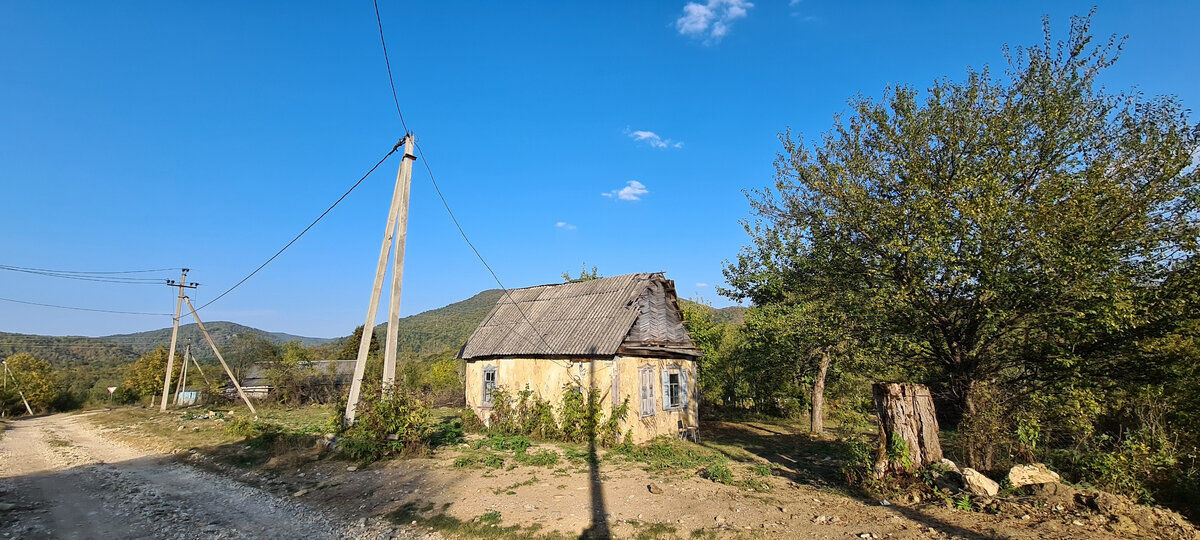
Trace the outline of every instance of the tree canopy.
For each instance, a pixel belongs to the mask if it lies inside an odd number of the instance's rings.
[[[852,112],[816,142],[784,131],[774,187],[750,193],[755,220],[745,223],[752,242],[726,270],[731,296],[761,303],[818,302],[844,309],[885,341],[890,357],[943,382],[952,402],[963,414],[973,412],[975,385],[992,382],[1045,382],[1051,373],[1084,369],[1097,360],[1092,345],[1155,323],[1157,302],[1170,298],[1179,274],[1194,265],[1197,237],[1198,130],[1176,98],[1105,92],[1096,77],[1117,59],[1123,41],[1115,37],[1098,44],[1089,32],[1090,17],[1076,17],[1066,41],[1052,41],[1047,21],[1044,44],[1008,51],[1009,65],[1003,77],[972,69],[962,81],[938,80],[923,93],[910,86],[894,86],[878,101],[862,97],[850,101]]]

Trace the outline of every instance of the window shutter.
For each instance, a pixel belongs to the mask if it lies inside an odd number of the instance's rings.
[[[689,388],[686,368],[681,368],[679,373],[680,391],[680,399],[681,407],[686,411],[688,404]]]
[[[653,398],[653,387],[650,369],[641,369],[639,373],[641,400],[640,404],[641,408],[641,415],[648,416],[652,415],[654,411]]]
[[[670,397],[670,393],[669,370],[664,370],[660,371],[661,375],[663,392],[662,395],[662,404],[663,410],[668,410],[671,408]]]

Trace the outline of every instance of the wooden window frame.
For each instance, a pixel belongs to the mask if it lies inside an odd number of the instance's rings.
[[[494,402],[492,393],[489,389],[489,385],[488,376],[491,375],[490,389],[493,390],[498,387],[498,370],[497,366],[492,365],[482,367],[481,390],[481,408],[490,408],[494,407]]]

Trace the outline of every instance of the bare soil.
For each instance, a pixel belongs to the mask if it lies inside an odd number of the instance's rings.
[[[333,538],[354,537],[361,528],[334,514],[299,503],[291,498],[274,495],[240,482],[179,463],[173,456],[127,444],[106,436],[87,421],[88,415],[57,415],[11,421],[0,440],[0,538],[295,538]]]
[[[186,530],[209,537],[472,537],[555,538],[610,535],[619,538],[1126,538],[1133,537],[1200,538],[1186,529],[1147,531],[1085,509],[1060,508],[1037,501],[1004,502],[998,514],[950,509],[944,502],[879,501],[859,498],[836,487],[839,465],[825,447],[836,442],[810,439],[785,427],[750,422],[710,424],[706,448],[726,454],[736,478],[763,481],[756,491],[744,485],[724,485],[698,476],[695,468],[647,472],[644,464],[605,454],[596,467],[579,458],[569,459],[562,445],[538,445],[528,451],[553,450],[563,457],[550,467],[522,465],[509,457],[501,468],[455,468],[455,461],[471,449],[441,449],[429,458],[391,460],[362,467],[313,448],[298,448],[265,462],[237,460],[255,450],[237,441],[193,450],[172,445],[173,434],[220,432],[220,423],[147,412],[113,421],[115,411],[90,416],[58,416],[14,423],[0,443],[0,502],[17,502],[22,509],[1,512],[0,537],[71,537],[177,535]],[[770,465],[773,475],[759,478],[750,471],[753,465]],[[163,523],[165,516],[184,520],[186,527]],[[109,427],[87,427],[86,419]],[[68,440],[71,446],[56,446],[55,440]],[[30,467],[17,462],[44,460]]]

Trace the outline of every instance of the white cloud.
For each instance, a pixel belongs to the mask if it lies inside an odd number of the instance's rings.
[[[794,7],[798,5],[803,0],[790,0],[788,5],[790,6],[788,7]]]
[[[754,4],[746,0],[708,0],[705,4],[690,2],[683,7],[683,15],[677,19],[676,26],[680,34],[697,39],[702,39],[706,45],[716,44],[729,32],[730,25],[734,20],[746,17],[748,9],[753,8]]]
[[[561,221],[555,223],[556,228],[561,228],[567,230],[576,230],[577,226]]]
[[[624,188],[605,193],[601,193],[602,196],[611,198],[615,197],[622,200],[633,201],[638,201],[642,195],[650,193],[641,182],[630,180]]]
[[[708,284],[706,283],[699,282],[694,285],[698,288],[703,288],[708,287]]]
[[[683,148],[683,143],[663,138],[655,132],[639,130],[637,131],[629,131],[627,128],[626,132],[630,138],[640,142],[644,142],[652,147],[661,149],[672,148]]]

